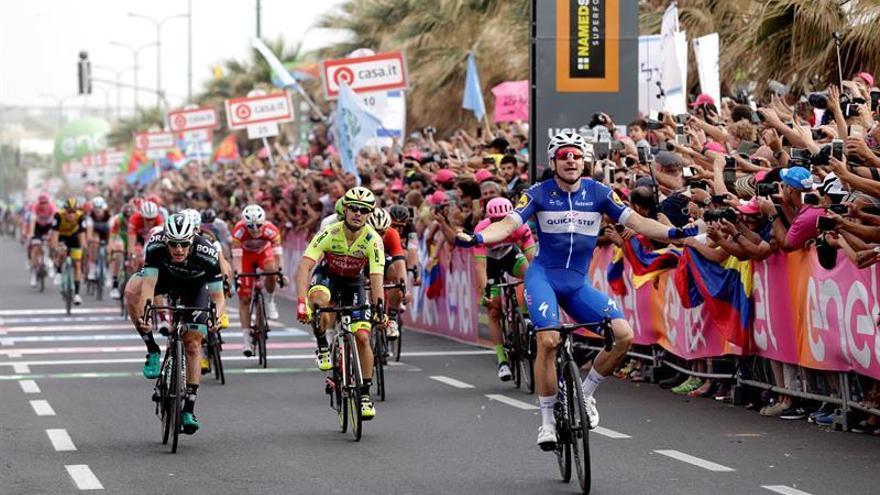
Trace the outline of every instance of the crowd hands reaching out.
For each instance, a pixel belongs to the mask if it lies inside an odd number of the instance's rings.
[[[835,264],[840,250],[855,264],[864,268],[880,260],[880,152],[880,117],[877,112],[880,93],[869,73],[859,73],[842,85],[802,97],[770,95],[752,105],[725,98],[717,105],[709,95],[699,95],[690,106],[689,113],[677,115],[661,112],[653,119],[638,119],[628,123],[626,135],[622,135],[608,114],[596,113],[590,126],[604,126],[612,138],[606,149],[597,146],[593,178],[606,182],[639,213],[678,227],[696,221],[704,225],[705,235],[681,241],[711,260],[721,262],[731,255],[742,260],[762,260],[777,252],[786,252],[817,246],[820,263],[830,270]],[[605,228],[605,242],[620,244],[633,235],[628,229]]]

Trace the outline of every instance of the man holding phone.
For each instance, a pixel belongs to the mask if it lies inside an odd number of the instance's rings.
[[[802,194],[813,191],[814,187],[812,175],[805,167],[795,166],[780,171],[781,185],[779,193],[782,202],[782,208],[787,216],[791,215],[790,226],[787,231],[783,220],[779,215],[775,206],[770,199],[763,197],[758,199],[761,211],[768,216],[772,226],[772,233],[778,244],[786,253],[804,248],[807,242],[818,235],[817,220],[823,214],[823,209],[812,205],[804,204]]]

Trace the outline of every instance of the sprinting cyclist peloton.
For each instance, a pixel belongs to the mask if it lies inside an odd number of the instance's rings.
[[[82,299],[79,293],[82,275],[82,248],[85,243],[85,214],[79,207],[77,198],[71,197],[66,200],[63,208],[56,213],[52,227],[52,237],[50,243],[51,249],[55,249],[59,240],[65,245],[73,262],[74,278],[74,291],[73,304],[78,305],[82,304]],[[56,266],[55,285],[60,285],[63,259],[60,252],[56,260]]]
[[[489,335],[494,347],[498,364],[498,377],[503,381],[511,380],[512,374],[504,346],[501,325],[501,290],[493,286],[504,282],[504,273],[521,280],[535,254],[536,246],[528,224],[522,224],[501,242],[476,246],[473,250],[478,289],[481,295],[481,302],[487,307]],[[489,226],[506,218],[513,210],[513,204],[507,199],[500,196],[489,201],[486,207],[487,216],[475,226],[474,233],[480,233]]]
[[[32,273],[31,272],[30,286],[34,288],[37,284],[37,272],[39,264],[43,262],[40,258],[41,251],[40,247],[44,240],[52,230],[53,225],[55,221],[56,209],[54,204],[46,193],[41,193],[31,209],[28,232],[30,232],[29,256]]]
[[[263,272],[283,271],[283,252],[280,231],[273,223],[267,221],[264,209],[255,203],[245,207],[242,212],[242,219],[232,228],[232,267],[235,273],[253,273],[258,266]],[[251,338],[250,315],[249,307],[255,279],[251,277],[239,278],[237,290],[239,302],[240,318],[244,343],[243,352],[246,357],[254,356],[254,343]],[[264,281],[266,291],[269,295],[266,311],[268,318],[273,320],[279,317],[275,299],[276,277],[267,277]]]
[[[375,208],[373,212],[368,219],[368,223],[382,238],[385,260],[384,274],[385,282],[392,284],[397,284],[406,281],[406,255],[401,245],[401,238],[397,230],[391,226],[391,216],[384,208]],[[390,339],[395,339],[400,336],[396,318],[403,302],[403,291],[398,288],[387,290],[387,304],[386,311],[390,319],[385,326],[386,335]]]
[[[393,227],[397,230],[401,239],[405,243],[406,257],[406,267],[408,271],[412,271],[414,277],[413,282],[414,285],[420,285],[419,256],[418,257],[419,239],[411,220],[409,208],[402,205],[394,205],[389,210]]]
[[[156,379],[160,369],[160,349],[153,338],[151,322],[145,321],[143,312],[147,300],[153,300],[156,296],[174,292],[180,296],[184,306],[208,307],[211,301],[215,303],[217,316],[226,314],[225,299],[223,293],[218,253],[207,239],[195,234],[197,223],[185,214],[174,214],[164,225],[163,235],[157,235],[146,245],[144,266],[141,272],[140,297],[132,309],[133,320],[137,322],[137,329],[148,349],[147,360],[142,371],[146,379]],[[186,358],[186,395],[181,421],[184,434],[194,434],[201,426],[194,415],[194,407],[201,376],[199,363],[203,338],[207,335],[209,315],[205,312],[192,312],[187,315],[185,322],[186,332],[182,335]]]
[[[109,246],[111,262],[112,286],[110,296],[114,299],[119,299],[121,295],[119,288],[119,274],[125,259],[125,255],[128,251],[128,223],[135,210],[133,204],[129,202],[123,205],[120,212],[112,217],[110,224],[110,241]]]
[[[88,280],[95,280],[97,269],[97,262],[100,242],[108,243],[110,234],[110,223],[113,216],[104,198],[100,196],[96,196],[92,201],[92,209],[89,213],[86,221],[88,245],[89,261]]]
[[[363,187],[354,187],[346,192],[343,198],[344,220],[330,225],[319,232],[310,242],[300,261],[296,274],[297,308],[297,319],[304,324],[311,321],[311,309],[313,305],[323,308],[339,305],[362,305],[365,300],[363,281],[363,269],[368,267],[372,303],[378,314],[373,317],[384,324],[385,315],[381,310],[382,304],[385,256],[381,239],[377,232],[365,222],[375,207],[375,197],[371,191]],[[355,335],[364,383],[361,395],[361,407],[363,418],[368,421],[376,415],[375,408],[369,396],[373,370],[373,355],[370,344],[370,312],[358,312],[352,315],[351,330]],[[321,316],[316,335],[317,347],[317,366],[322,371],[328,371],[332,369],[326,332],[335,322],[334,315],[326,314]],[[321,265],[314,266],[323,258]]]
[[[672,228],[642,216],[625,206],[610,188],[589,178],[583,178],[586,158],[592,160],[592,148],[579,134],[564,132],[554,136],[548,146],[548,159],[554,178],[534,185],[522,194],[513,213],[472,236],[461,232],[458,237],[463,245],[493,244],[502,241],[533,216],[537,216],[537,236],[540,250],[528,269],[524,282],[527,307],[537,332],[536,383],[542,420],[536,443],[545,451],[555,450],[557,441],[556,427],[553,412],[557,394],[556,351],[560,341],[559,332],[545,329],[559,326],[559,307],[579,323],[599,323],[608,316],[616,343],[611,351],[601,350],[583,383],[584,393],[590,428],[595,428],[600,421],[593,394],[597,387],[625,357],[633,338],[632,329],[613,300],[590,285],[588,271],[604,215],[652,239],[663,241],[697,235],[697,227]]]

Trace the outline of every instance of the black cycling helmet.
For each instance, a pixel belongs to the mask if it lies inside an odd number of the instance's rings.
[[[214,210],[209,208],[205,210],[201,213],[201,223],[213,223],[216,218],[216,214]]]
[[[393,221],[399,222],[403,223],[409,221],[410,216],[408,208],[404,206],[400,205],[395,205],[390,208],[389,213]]]

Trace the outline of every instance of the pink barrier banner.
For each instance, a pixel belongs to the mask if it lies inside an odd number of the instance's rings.
[[[627,296],[613,296],[634,330],[636,345],[659,345],[673,354],[688,359],[750,354],[815,369],[834,371],[854,371],[880,380],[880,335],[876,323],[880,314],[880,279],[876,265],[859,271],[841,252],[834,270],[825,270],[819,264],[814,250],[773,255],[765,261],[753,263],[754,322],[749,344],[746,350],[727,342],[721,333],[708,323],[705,305],[685,310],[674,286],[672,270],[637,289],[633,288],[631,268],[625,263],[623,280],[627,287]],[[405,315],[405,326],[472,344],[485,343],[480,327],[480,308],[471,252],[460,248],[429,251],[424,240],[420,244],[420,266],[424,267],[423,286],[410,289],[413,297]],[[601,291],[611,295],[606,273],[613,255],[611,248],[596,249],[590,269],[590,281]],[[285,265],[291,279],[308,240],[302,235],[289,234],[284,241]],[[428,297],[429,273],[434,266],[434,297]],[[295,297],[295,288],[287,287],[283,294]]]

